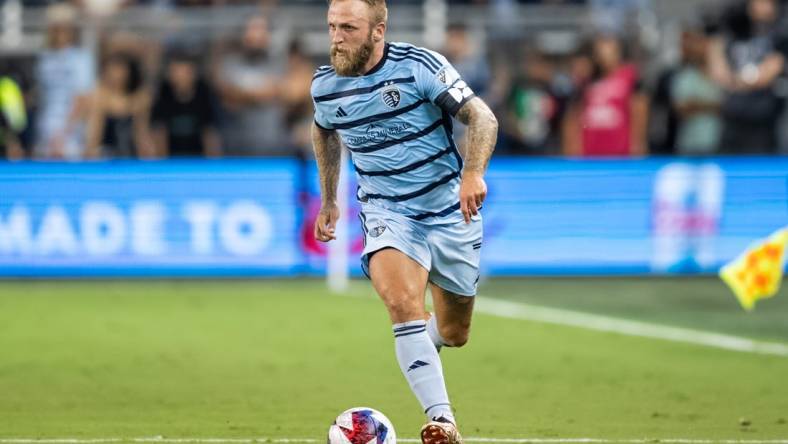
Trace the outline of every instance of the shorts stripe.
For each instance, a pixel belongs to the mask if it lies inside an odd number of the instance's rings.
[[[362,218],[363,212],[360,212],[358,216],[361,226],[363,233],[363,243],[364,247],[366,247],[367,239],[366,241],[367,235],[367,230],[365,224],[365,219],[363,216]]]

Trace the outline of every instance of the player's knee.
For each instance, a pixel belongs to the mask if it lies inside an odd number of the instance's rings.
[[[469,339],[469,334],[466,332],[460,333],[454,335],[449,338],[444,338],[446,341],[448,346],[451,347],[459,348],[464,346],[468,343]]]
[[[387,284],[377,285],[377,290],[387,309],[392,319],[396,322],[402,322],[417,319],[423,316],[423,305],[419,302],[423,295],[419,295],[418,291],[415,287],[411,288],[410,284],[397,283],[395,284]]]
[[[387,306],[398,306],[405,305],[410,301],[415,301],[420,296],[417,288],[409,283],[399,283],[389,282],[385,283],[378,283],[375,288]]]
[[[445,326],[439,329],[442,338],[448,347],[462,347],[468,343],[470,334],[470,326],[460,325],[455,325],[453,326]]]

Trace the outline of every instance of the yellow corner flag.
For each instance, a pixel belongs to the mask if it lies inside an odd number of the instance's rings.
[[[745,252],[722,268],[719,273],[721,278],[733,291],[744,309],[749,311],[753,309],[757,300],[774,296],[779,289],[783,274],[786,244],[788,240],[788,226],[774,233],[766,239],[755,242]]]

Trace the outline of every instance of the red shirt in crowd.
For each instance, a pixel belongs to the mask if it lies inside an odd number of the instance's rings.
[[[606,77],[596,81],[588,87],[583,98],[582,111],[580,116],[582,128],[582,156],[630,156],[632,152],[632,127],[631,100],[636,91],[638,80],[638,72],[634,65],[628,64],[620,67]]]

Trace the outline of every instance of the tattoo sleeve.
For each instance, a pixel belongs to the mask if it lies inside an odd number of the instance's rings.
[[[339,180],[341,156],[341,145],[338,134],[334,131],[324,130],[313,123],[311,132],[314,151],[318,167],[322,200],[323,204],[336,204],[338,180]]]
[[[465,164],[464,170],[481,173],[485,172],[497,140],[498,122],[492,111],[480,98],[476,97],[467,102],[457,113],[456,117],[459,121],[468,126],[468,135]]]

